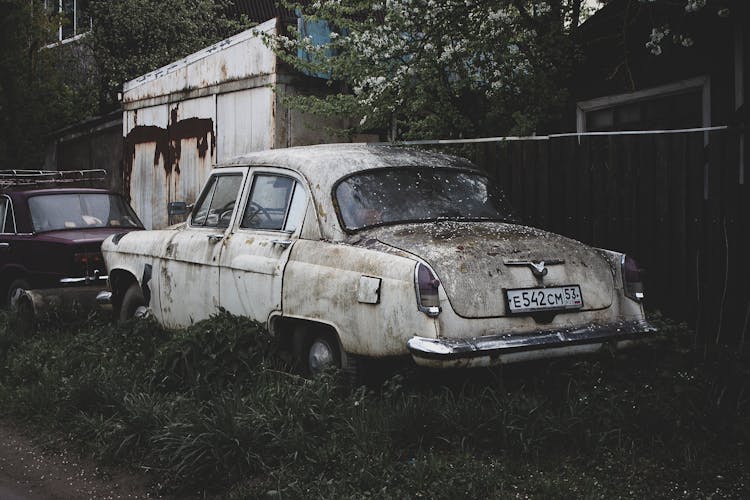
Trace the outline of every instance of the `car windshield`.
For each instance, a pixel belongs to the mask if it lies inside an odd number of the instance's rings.
[[[124,201],[120,196],[106,193],[67,193],[63,194],[49,194],[32,196],[28,201],[34,231],[39,232],[66,229],[106,227],[140,228],[142,224],[131,208]]]
[[[501,190],[485,176],[475,172],[450,169],[412,167],[379,169],[356,174],[346,178],[338,184],[335,190],[335,198],[345,229],[355,230],[370,226],[395,223],[443,220],[482,220],[513,221],[512,212]]]

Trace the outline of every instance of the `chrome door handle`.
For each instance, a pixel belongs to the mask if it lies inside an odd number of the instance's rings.
[[[289,247],[292,243],[292,240],[288,240],[274,239],[275,240],[271,240],[271,243],[275,245],[283,246],[285,248]]]
[[[0,245],[0,249],[6,249],[10,248],[10,243],[5,242],[1,242]]]
[[[212,234],[207,236],[210,242],[215,243],[216,243],[222,240],[224,236],[223,234]]]

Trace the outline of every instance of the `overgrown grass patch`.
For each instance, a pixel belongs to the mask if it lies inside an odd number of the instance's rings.
[[[35,336],[18,336],[9,317],[0,316],[0,411],[8,418],[22,419],[76,443],[82,451],[106,463],[124,463],[150,470],[165,492],[184,496],[315,498],[627,497],[745,497],[750,495],[746,448],[750,431],[747,365],[735,355],[708,362],[690,347],[690,333],[666,322],[667,341],[619,355],[521,365],[498,370],[437,373],[406,369],[395,374],[379,387],[355,387],[334,372],[310,381],[292,374],[278,353],[278,345],[260,325],[224,313],[185,330],[169,333],[147,320],[116,327],[96,317],[86,325],[58,326],[53,322],[43,323]]]

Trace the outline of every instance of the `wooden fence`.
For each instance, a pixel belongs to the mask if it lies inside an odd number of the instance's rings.
[[[719,344],[742,350],[750,340],[750,202],[749,178],[741,182],[738,135],[731,131],[722,131],[670,134],[569,137],[463,145],[458,153],[471,157],[501,182],[512,204],[523,221],[599,247],[620,250],[632,255],[645,270],[647,308],[660,310],[669,317],[686,321],[696,332],[696,340],[707,348]]]

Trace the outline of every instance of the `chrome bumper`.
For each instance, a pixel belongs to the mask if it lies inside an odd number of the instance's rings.
[[[79,285],[88,285],[96,283],[106,283],[108,279],[108,275],[99,275],[98,272],[93,276],[77,277],[63,278],[58,281],[64,285],[74,284]]]
[[[40,289],[23,290],[16,299],[16,305],[22,302],[27,306],[23,310],[35,317],[47,312],[55,311],[63,317],[69,316],[73,317],[84,311],[89,311],[95,309],[97,305],[96,297],[104,288],[104,284],[99,286],[95,285]]]
[[[595,324],[565,329],[551,330],[528,334],[497,334],[468,339],[458,339],[413,337],[406,343],[416,364],[421,366],[438,368],[487,366],[597,352],[605,345],[620,349],[628,346],[637,340],[653,337],[657,329],[645,320],[636,320],[604,324]]]

